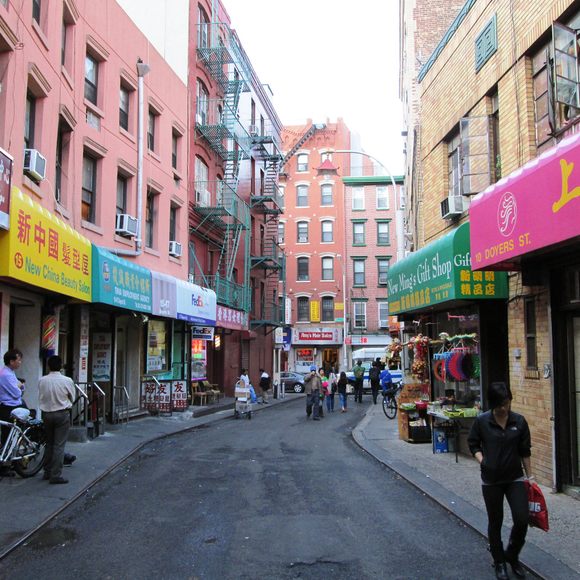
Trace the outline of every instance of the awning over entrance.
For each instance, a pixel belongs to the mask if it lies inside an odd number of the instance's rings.
[[[152,295],[151,272],[145,268],[123,259],[102,248],[93,245],[93,302],[108,304],[129,310],[151,313],[152,309]]]
[[[471,267],[469,240],[469,223],[464,223],[459,227],[406,258],[396,263],[388,270],[388,290],[389,314],[394,315],[409,311],[429,309],[435,305],[455,300],[505,299],[508,295],[507,272],[472,272]]]
[[[519,257],[537,250],[572,240],[580,236],[580,133],[568,138],[473,198],[469,212],[471,224],[471,245],[474,269],[492,268],[498,270],[517,270]]]
[[[82,236],[43,207],[24,194],[14,186],[11,191],[9,231],[0,231],[0,276],[5,276],[64,295],[90,302],[92,295],[91,285],[92,257],[90,241]]]
[[[176,280],[177,289],[176,318],[197,324],[215,326],[216,322],[216,307],[217,303],[215,291],[201,287],[182,280]]]
[[[152,314],[169,318],[177,318],[176,314],[177,298],[177,289],[176,278],[170,275],[160,273],[155,271],[151,271],[152,285]]]

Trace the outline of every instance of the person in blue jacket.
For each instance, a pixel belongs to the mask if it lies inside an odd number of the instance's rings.
[[[382,392],[384,397],[387,390],[393,388],[393,383],[392,376],[387,367],[380,372],[379,378]]]

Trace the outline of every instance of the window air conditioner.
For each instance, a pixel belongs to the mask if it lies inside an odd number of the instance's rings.
[[[298,236],[298,243],[307,243],[308,241],[308,236],[303,234],[302,234]]]
[[[463,197],[460,195],[454,195],[448,197],[441,202],[441,215],[443,219],[449,219],[453,217],[461,215],[463,212]]]
[[[182,247],[181,243],[171,240],[173,241],[169,241],[169,255],[176,257],[180,257],[182,254]]]
[[[137,235],[138,224],[138,220],[132,216],[127,214],[117,214],[116,219],[115,233],[122,236],[129,237],[133,237]]]
[[[211,198],[210,192],[206,189],[204,190],[196,190],[196,204],[199,206],[205,207],[209,207]]]
[[[36,149],[24,149],[24,162],[23,171],[36,181],[41,181],[45,178],[46,172],[46,158],[41,155]]]
[[[380,320],[379,323],[379,327],[383,329],[384,328],[388,328],[388,320]]]
[[[249,128],[249,132],[250,136],[258,136],[259,134],[258,126],[256,125],[250,125]]]

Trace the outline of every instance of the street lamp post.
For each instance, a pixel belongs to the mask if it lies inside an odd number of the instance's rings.
[[[346,344],[346,340],[348,329],[347,319],[348,307],[346,287],[346,270],[345,255],[337,254],[336,258],[339,258],[342,266],[342,287],[343,309],[343,361],[342,370],[347,371],[348,365],[348,361]]]

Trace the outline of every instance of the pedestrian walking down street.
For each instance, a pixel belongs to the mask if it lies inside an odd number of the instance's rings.
[[[316,366],[311,364],[309,374],[304,379],[306,398],[306,410],[308,419],[312,415],[313,420],[320,420],[319,414],[320,406],[320,393],[322,386],[322,382],[320,376],[316,371]]]
[[[354,394],[355,402],[362,403],[363,388],[364,380],[364,376],[365,370],[362,365],[362,361],[358,360],[356,364],[353,368],[354,379]]]
[[[380,372],[381,374],[380,362],[374,361],[369,371],[369,381],[371,385],[371,390],[372,394],[373,404],[377,404],[377,400],[380,383]]]
[[[326,395],[327,390],[329,383],[323,367],[319,367],[318,373],[321,379],[320,400],[320,405],[319,414],[320,418],[324,418],[324,411]]]
[[[525,572],[519,561],[519,554],[525,543],[528,525],[528,501],[524,475],[531,480],[531,441],[529,428],[526,419],[521,415],[511,411],[512,393],[505,383],[492,383],[488,391],[488,399],[491,410],[479,415],[473,424],[468,437],[468,444],[471,452],[481,465],[482,490],[488,517],[488,537],[495,568],[495,572],[497,580],[505,580],[509,579],[506,562],[510,564],[513,572],[519,578],[525,577]],[[504,496],[510,505],[513,523],[507,550],[504,550],[501,535],[503,516]]]
[[[260,378],[259,385],[262,391],[262,401],[264,404],[268,404],[267,395],[268,390],[270,389],[271,381],[269,374],[263,369],[259,369],[260,374]]]
[[[328,380],[329,384],[328,392],[326,400],[327,400],[327,408],[330,412],[334,412],[335,400],[335,395],[337,391],[337,387],[338,377],[335,371],[335,369],[331,369],[331,371],[328,376]]]
[[[348,397],[347,391],[348,379],[345,372],[341,371],[337,384],[337,389],[339,396],[341,407],[341,412],[343,413],[347,412],[347,395]]]
[[[72,379],[61,374],[62,361],[59,355],[50,356],[47,362],[50,373],[41,378],[38,383],[39,393],[39,404],[42,414],[46,437],[46,449],[43,479],[49,480],[50,484],[65,484],[69,481],[62,477],[62,471],[64,459],[64,451],[70,425],[70,411],[75,395],[74,383]]]

